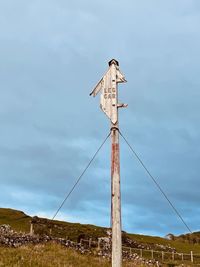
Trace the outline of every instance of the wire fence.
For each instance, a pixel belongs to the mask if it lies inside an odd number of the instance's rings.
[[[185,262],[183,261],[194,263],[200,263],[200,253],[193,253],[193,251],[190,251],[190,253],[186,253],[171,251],[166,251],[146,249],[134,248],[132,247],[122,246],[122,251],[130,254],[130,255],[134,254],[134,253],[138,255],[142,258],[152,259],[153,260],[157,260],[161,262],[168,261],[180,261]],[[94,241],[91,239],[87,240],[83,239],[80,240],[81,244],[88,244],[88,248],[97,247],[100,249],[104,246],[105,246],[105,243],[102,245],[101,241]],[[107,248],[112,245],[111,244],[107,244]]]
[[[123,246],[122,248],[127,251],[127,250],[131,253],[136,253],[142,257],[154,259],[163,261],[167,260],[176,261],[189,261],[193,263],[196,262],[200,262],[200,252],[199,254],[195,253],[192,252],[194,251],[190,251],[190,253],[185,253],[177,252],[171,251],[173,252],[163,251],[150,250],[144,249],[132,248]]]

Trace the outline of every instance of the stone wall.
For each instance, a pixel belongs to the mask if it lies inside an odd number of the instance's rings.
[[[79,243],[74,242],[63,238],[58,238],[45,235],[41,236],[15,232],[9,225],[0,225],[0,246],[3,246],[16,248],[23,245],[30,244],[34,244],[50,242],[55,242],[64,246],[68,248],[71,248],[83,254],[91,254],[100,256],[104,258],[111,258],[111,238],[104,237],[100,238],[100,242],[98,247],[96,246],[97,242],[88,240],[83,240]],[[147,260],[142,258],[135,253],[131,253],[127,251],[123,251],[123,260],[130,260],[133,262],[133,266],[137,266],[141,264],[148,266],[160,266],[159,263],[154,260]]]

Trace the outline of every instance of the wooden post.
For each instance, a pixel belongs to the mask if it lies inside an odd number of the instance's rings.
[[[154,251],[152,249],[151,252],[152,259],[154,259]]]
[[[89,241],[89,248],[91,248],[92,240],[92,238],[90,238]]]
[[[184,254],[182,252],[181,256],[182,254],[182,261],[184,261]]]
[[[143,257],[143,253],[141,248],[140,250],[140,254],[141,258]]]
[[[132,254],[132,250],[130,246],[130,256]]]
[[[34,231],[33,224],[31,221],[30,226],[30,235],[33,236],[34,235]]]
[[[193,264],[193,251],[191,251],[191,261]]]
[[[162,261],[164,261],[164,251],[162,251]]]
[[[174,250],[172,253],[172,261],[174,261]]]

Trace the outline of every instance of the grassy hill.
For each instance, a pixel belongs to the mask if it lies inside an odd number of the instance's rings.
[[[106,236],[106,232],[108,228],[99,227],[99,226],[79,224],[80,223],[73,223],[58,221],[53,221],[46,219],[36,218],[36,222],[39,219],[39,223],[34,226],[36,234],[49,234],[51,228],[51,236],[62,237],[67,238],[74,241],[78,241],[79,238],[91,238],[96,239],[99,237]],[[171,247],[176,249],[177,252],[188,253],[192,251],[195,253],[200,253],[200,246],[196,241],[195,243],[191,242],[192,238],[196,237],[200,237],[200,233],[198,231],[197,233],[178,236],[179,237],[174,237],[174,240],[168,240],[164,238],[144,235],[132,234],[124,233],[123,235],[141,244],[148,245],[153,248],[154,248],[156,244],[156,250],[160,250],[158,245],[167,245]],[[9,224],[14,230],[24,232],[29,232],[30,226],[30,222],[33,218],[27,215],[21,211],[10,209],[0,208],[0,224]]]
[[[183,241],[181,242],[186,242],[192,244],[200,244],[200,232],[192,232],[194,233],[183,234],[179,236],[173,238],[176,240]]]
[[[54,222],[48,219],[28,216],[24,212],[11,209],[4,208],[0,208],[0,224],[9,224],[14,230],[23,232],[28,233],[30,230],[30,223],[32,220],[38,222],[34,224],[34,229],[36,234],[49,234],[51,228],[51,235],[57,237],[69,238],[70,240],[77,241],[80,236],[83,238],[91,238],[89,237],[96,238],[101,237],[106,235],[106,230],[108,229],[102,227],[91,225],[76,223],[72,223],[54,220]]]
[[[159,245],[167,245],[171,247],[176,249],[177,252],[184,253],[190,253],[192,250],[195,254],[196,253],[200,254],[200,244],[196,244],[191,243],[186,240],[182,240],[177,237],[177,240],[175,236],[175,240],[168,240],[164,238],[154,236],[150,236],[134,234],[128,234],[129,237],[139,242],[140,243],[152,245],[158,244]]]
[[[30,222],[32,218],[24,213],[24,212],[11,209],[5,208],[0,208],[0,225],[3,224],[9,224],[13,229],[17,231],[28,232],[30,229]]]

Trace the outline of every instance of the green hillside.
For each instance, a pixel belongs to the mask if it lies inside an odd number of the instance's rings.
[[[32,218],[21,211],[10,209],[0,208],[0,224],[9,224],[14,230],[28,233],[30,228],[30,223],[32,219],[40,222],[34,225],[34,229],[36,234],[50,234],[50,231],[52,236],[67,238],[74,241],[78,241],[81,237],[87,239],[91,237],[94,240],[99,237],[106,236],[106,231],[109,229],[97,226],[81,224],[77,223],[73,223],[58,221],[53,221],[46,219],[35,217]],[[168,240],[164,238],[144,235],[133,234],[123,233],[123,239],[127,237],[135,241],[140,244],[149,245],[153,249],[158,250],[162,250],[162,245],[166,246],[170,246],[171,248],[175,248],[177,252],[188,253],[192,251],[195,253],[200,253],[200,245],[196,242],[192,242],[192,238],[199,236],[199,232],[191,234],[174,237],[174,240]],[[159,249],[159,244],[161,246]]]
[[[152,246],[156,244],[165,246],[167,245],[171,247],[176,249],[177,252],[184,253],[190,253],[192,250],[195,254],[196,253],[200,254],[200,244],[196,244],[191,243],[186,240],[184,240],[184,241],[178,238],[174,240],[168,240],[164,238],[154,236],[150,236],[134,234],[128,234],[129,237],[135,240],[140,243],[152,245]],[[158,249],[155,250],[162,250],[162,248]]]
[[[184,234],[181,235],[173,238],[176,240],[178,240],[183,242],[187,242],[193,244],[200,244],[200,232],[192,232],[194,233]]]
[[[30,228],[30,222],[32,218],[24,213],[24,212],[11,209],[5,208],[0,208],[0,225],[3,224],[9,224],[13,229],[17,231],[28,232]]]
[[[24,212],[11,209],[4,208],[0,208],[0,224],[9,224],[14,230],[23,232],[28,233],[30,230],[30,223],[32,220],[37,222],[34,225],[34,230],[36,234],[50,234],[50,228],[51,230],[51,235],[56,237],[60,237],[67,238],[71,240],[76,241],[80,238],[89,238],[91,237],[95,239],[106,235],[106,228],[91,225],[76,223],[72,223],[54,220],[52,221],[48,219],[28,216]]]

